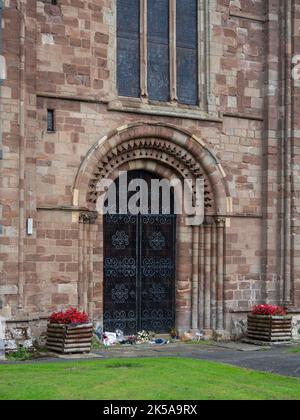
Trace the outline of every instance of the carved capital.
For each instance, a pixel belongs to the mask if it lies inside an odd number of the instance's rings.
[[[218,217],[216,220],[216,224],[217,228],[221,228],[224,229],[226,225],[226,219],[223,217]]]
[[[92,211],[86,211],[88,212],[84,212],[80,213],[79,220],[80,223],[87,224],[95,224],[96,221],[98,217],[98,212]]]

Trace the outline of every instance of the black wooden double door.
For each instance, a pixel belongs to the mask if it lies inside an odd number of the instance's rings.
[[[143,330],[159,333],[168,333],[175,325],[175,271],[176,215],[145,215],[104,215],[104,330],[108,332],[120,329],[127,335],[133,334]]]

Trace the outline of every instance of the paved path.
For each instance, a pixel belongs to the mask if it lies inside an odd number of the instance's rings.
[[[153,348],[127,349],[114,349],[104,350],[97,352],[102,358],[131,357],[185,357],[218,362],[256,370],[280,374],[282,375],[300,377],[300,353],[289,353],[289,347],[259,348],[252,346],[244,345],[227,346],[230,348],[224,348],[216,346],[189,345],[185,344],[179,344]]]
[[[238,366],[248,368],[254,370],[262,371],[280,374],[282,375],[300,377],[300,354],[287,354],[285,350],[277,349],[265,352],[245,353],[234,354],[232,351],[225,351],[222,353],[216,353],[204,355],[200,358]]]
[[[48,358],[26,363],[49,362],[56,362],[80,360],[90,360],[120,358],[153,357],[182,357],[213,361],[237,366],[259,371],[269,372],[289,376],[300,377],[300,353],[289,353],[289,347],[261,348],[253,346],[237,344],[227,344],[223,347],[217,346],[197,345],[184,344],[180,343],[163,346],[140,346],[113,348],[95,351],[91,354],[82,356],[75,355],[56,358]]]

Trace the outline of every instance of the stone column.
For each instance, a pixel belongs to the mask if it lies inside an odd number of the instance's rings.
[[[224,331],[224,242],[225,220],[220,218],[216,220],[217,230],[217,321],[216,326],[218,331]]]
[[[212,222],[211,227],[211,282],[211,327],[214,331],[217,327],[217,235],[216,224]]]
[[[89,226],[86,224],[84,224],[83,231],[83,277],[82,282],[83,280],[83,287],[82,285],[83,291],[83,308],[86,313],[88,309],[88,295],[87,297],[88,291],[88,267],[89,269],[88,262],[88,234]]]
[[[192,329],[194,330],[198,329],[198,307],[199,285],[199,226],[194,226],[193,229],[193,266],[192,289]]]
[[[211,264],[211,225],[207,223],[204,227],[205,243],[204,251],[205,255],[204,260],[205,260],[204,265],[205,270],[204,287],[204,328],[207,330],[211,330]]]
[[[266,51],[265,74],[266,83],[265,88],[264,133],[262,145],[263,149],[262,174],[262,203],[263,221],[262,242],[263,258],[262,262],[263,286],[263,294],[262,299],[267,303],[278,304],[283,293],[279,290],[284,288],[283,282],[285,269],[283,256],[284,250],[285,221],[284,208],[285,182],[283,174],[285,152],[283,147],[286,115],[284,115],[285,108],[284,99],[282,101],[282,88],[286,81],[280,77],[286,78],[284,67],[286,60],[285,54],[282,53],[286,35],[283,31],[284,19],[282,8],[286,2],[279,0],[267,0],[266,5],[267,19],[265,27],[266,39]],[[282,193],[277,187],[282,184]]]
[[[93,277],[93,238],[91,225],[95,223],[98,216],[98,212],[85,212],[80,214],[79,220],[81,223],[79,238],[79,277],[78,292],[80,305],[86,312],[90,312],[91,306],[92,289]]]
[[[293,145],[294,141],[293,122],[294,115],[293,104],[293,85],[292,68],[293,42],[292,38],[294,29],[293,26],[294,12],[292,2],[286,1],[284,5],[282,24],[283,26],[282,31],[285,35],[282,37],[284,58],[282,62],[283,67],[282,76],[284,80],[282,98],[282,121],[283,125],[282,130],[282,144],[283,148],[282,153],[283,158],[282,167],[282,173],[283,177],[282,182],[284,187],[282,193],[282,246],[283,250],[282,255],[282,271],[281,276],[283,280],[283,287],[281,299],[283,304],[288,306],[292,304],[293,273],[292,272],[292,255],[293,239],[292,235],[293,213],[293,200],[292,195],[293,185],[293,173],[292,169],[293,161]]]
[[[78,251],[78,265],[79,269],[78,278],[78,283],[77,287],[78,293],[78,307],[81,308],[83,307],[83,287],[82,289],[83,283],[83,260],[84,260],[83,243],[84,223],[79,223],[79,230]]]
[[[199,328],[203,329],[204,327],[204,298],[205,276],[205,229],[203,225],[200,227],[199,238],[199,292],[198,301],[199,323]]]
[[[291,303],[295,308],[300,308],[300,242],[299,238],[300,232],[300,219],[299,215],[300,203],[300,164],[299,166],[300,158],[300,109],[299,105],[300,91],[300,81],[293,78],[291,82],[292,93],[291,96],[291,109],[292,123],[290,137],[288,141],[291,145],[291,192],[292,190],[291,205],[292,209],[291,214],[291,238],[290,261],[291,265],[290,270],[290,290],[286,287],[286,296],[292,296]],[[292,52],[293,57],[300,55],[299,19],[299,2],[292,1]],[[295,65],[296,58],[293,58],[294,62],[294,73],[300,67]],[[297,74],[299,75],[299,70]]]
[[[88,288],[87,297],[88,303],[87,308],[88,306],[88,312],[91,318],[93,317],[93,258],[94,238],[94,226],[90,224],[89,229],[89,245],[88,249],[89,257],[88,281]]]

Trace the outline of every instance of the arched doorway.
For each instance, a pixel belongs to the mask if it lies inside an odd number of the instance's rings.
[[[168,333],[175,325],[175,294],[176,272],[176,216],[172,210],[174,206],[174,197],[171,196],[170,214],[162,214],[162,203],[160,199],[159,214],[108,214],[104,216],[103,224],[104,254],[104,285],[103,318],[105,331],[114,331],[119,328],[126,334],[134,334],[138,331],[144,330],[159,333]],[[127,173],[127,184],[136,179],[146,181],[150,199],[151,181],[158,178],[145,170],[134,170]],[[134,193],[129,193],[126,200],[129,200]],[[117,190],[120,182],[116,181]]]
[[[138,122],[122,126],[104,136],[94,144],[85,157],[78,171],[73,188],[73,207],[80,209],[80,221],[78,246],[79,256],[78,303],[103,325],[104,305],[104,275],[105,239],[103,235],[103,217],[95,212],[99,196],[97,185],[101,180],[116,179],[121,171],[144,170],[169,180],[176,178],[193,180],[203,178],[205,182],[205,220],[203,225],[191,225],[189,219],[183,215],[178,216],[177,224],[176,265],[176,328],[179,333],[192,329],[201,329],[223,331],[227,321],[224,289],[226,245],[226,230],[225,219],[229,220],[232,210],[232,199],[225,171],[220,161],[206,145],[202,139],[187,131],[167,124]]]

